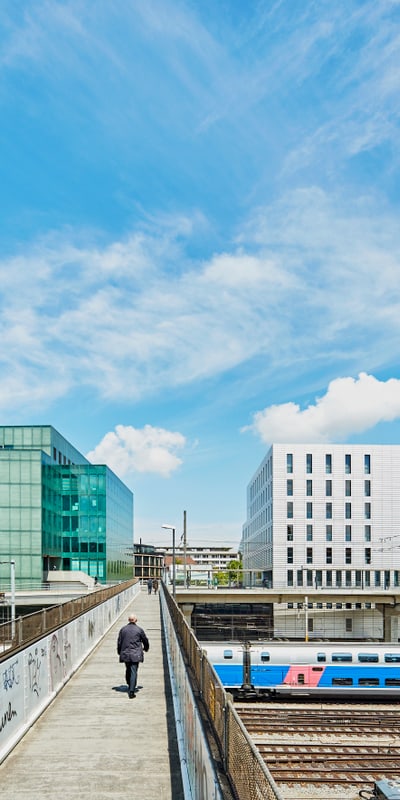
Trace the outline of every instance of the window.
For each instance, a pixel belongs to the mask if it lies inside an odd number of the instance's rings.
[[[333,587],[332,586],[332,572],[331,570],[327,570],[326,573],[326,586],[329,588]],[[331,603],[327,603],[326,606],[327,608],[332,607],[332,604]]]
[[[233,657],[233,650],[229,649],[225,649],[223,652],[223,655],[224,659],[232,659]]]
[[[312,472],[312,454],[308,453],[307,455],[306,453],[306,472],[309,474],[313,473]]]
[[[379,570],[376,570],[374,576],[375,587],[378,588],[380,588],[381,584],[381,575]]]
[[[287,573],[287,586],[289,587],[293,587],[293,570],[288,570]]]
[[[388,589],[390,586],[390,570],[385,570],[384,573],[384,585],[385,589]]]
[[[337,570],[336,573],[336,587],[340,588],[342,585],[342,574],[341,570]]]
[[[379,658],[378,654],[370,653],[359,653],[358,656],[358,661],[361,663],[375,663],[379,662]]]
[[[347,542],[351,542],[352,538],[352,529],[351,525],[346,525],[345,528],[345,541]]]
[[[350,677],[333,677],[332,680],[332,686],[352,686],[353,684],[353,679]]]
[[[313,492],[312,480],[310,479],[309,478],[306,482],[306,496],[312,496]]]
[[[297,573],[297,586],[301,587],[302,585],[303,587],[303,570],[298,570]]]
[[[368,502],[364,504],[365,508],[364,509],[364,513],[365,519],[371,519],[371,503]]]
[[[346,588],[350,588],[352,585],[352,579],[351,581],[352,575],[351,570],[346,570],[345,574],[346,584]],[[351,556],[351,550],[350,552],[350,558]],[[345,562],[348,563],[350,562]]]
[[[326,525],[326,541],[332,541],[332,525]]]
[[[400,686],[400,678],[385,678],[385,686]]]
[[[307,502],[306,505],[306,518],[308,519],[312,519],[313,515],[313,513],[312,502]]]
[[[290,524],[288,525],[287,526],[287,540],[289,541],[293,541],[294,536],[293,535],[293,526],[294,525]]]
[[[293,479],[287,479],[287,495],[289,496],[293,496]]]
[[[384,655],[384,661],[387,663],[400,663],[400,654],[396,654],[388,653]]]
[[[307,570],[306,575],[307,587],[312,587],[313,585],[313,574],[312,570]],[[312,554],[312,548],[310,548],[311,552],[311,556]],[[310,605],[310,603],[308,607],[312,607]]]
[[[293,564],[293,547],[288,547],[287,550],[287,563],[289,564]]]
[[[315,584],[316,588],[321,587],[322,585],[322,570],[316,570],[315,577]],[[322,602],[321,604],[317,603],[317,608],[322,608]]]
[[[332,480],[327,478],[325,488],[325,492],[326,496],[331,497],[332,495]]]
[[[366,588],[370,588],[371,583],[370,578],[370,573],[369,571],[365,571],[364,576],[364,584]],[[371,607],[371,605],[366,603],[366,607]]]
[[[260,653],[261,662],[269,662],[270,660],[270,653],[265,651],[264,651]]]
[[[332,455],[330,454],[326,454],[325,457],[325,470],[326,474],[331,474],[332,472]]]
[[[314,620],[309,618],[308,621],[308,632],[313,632],[314,628]]]
[[[352,503],[348,502],[346,503],[345,504],[345,518],[347,519],[351,519],[351,504]]]
[[[293,454],[290,453],[286,455],[286,461],[287,473],[291,474],[292,472],[293,474]]]
[[[365,496],[370,497],[371,495],[371,481],[369,480],[365,480],[364,483],[364,492]]]
[[[332,504],[333,503],[330,502],[326,503],[326,519],[332,519]]]
[[[346,454],[345,457],[345,470],[346,474],[351,474],[351,454]]]
[[[313,528],[312,524],[307,524],[306,529],[306,540],[308,541],[312,541],[313,539]]]
[[[352,654],[350,653],[343,653],[340,652],[336,653],[332,653],[332,662],[351,662],[352,660]]]
[[[361,686],[379,686],[379,678],[367,677],[363,678],[359,678],[358,681],[358,685]]]
[[[287,503],[287,518],[292,519],[293,517],[293,502],[289,501]]]
[[[347,633],[351,633],[353,629],[353,623],[352,618],[346,618],[345,621],[345,629]]]
[[[326,548],[326,564],[332,564],[332,549],[333,548],[330,547]]]
[[[313,562],[313,549],[311,548],[306,548],[306,563],[308,564],[312,564]]]
[[[367,564],[371,564],[371,548],[365,548],[365,563]]]
[[[369,525],[365,525],[364,528],[364,538],[366,542],[370,542],[371,540],[371,526]]]
[[[370,474],[371,468],[371,458],[369,454],[365,454],[364,457],[364,473],[366,474]]]
[[[351,480],[346,480],[345,483],[345,496],[347,497],[351,497]]]

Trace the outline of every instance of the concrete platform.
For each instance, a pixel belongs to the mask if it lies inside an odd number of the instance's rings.
[[[1,800],[32,800],[92,798],[98,800],[137,798],[141,800],[184,800],[168,671],[164,655],[158,595],[147,595],[147,589],[141,592],[49,707],[0,766]],[[139,690],[135,699],[128,699],[124,665],[119,663],[116,648],[118,630],[125,624],[131,610],[136,614],[150,641],[150,649],[139,668],[138,679]]]

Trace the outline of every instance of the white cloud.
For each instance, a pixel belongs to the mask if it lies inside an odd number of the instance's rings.
[[[261,359],[264,382],[276,375],[278,369],[308,370],[311,364],[330,362],[337,375],[345,364],[350,375],[362,364],[367,371],[396,362],[400,329],[400,289],[398,281],[400,258],[400,233],[396,218],[379,211],[370,199],[347,204],[315,187],[290,193],[273,206],[259,209],[242,233],[237,246],[197,262],[187,256],[194,233],[190,224],[168,219],[164,226],[155,223],[103,247],[92,242],[93,236],[66,231],[46,237],[17,256],[0,261],[0,366],[3,376],[0,391],[1,410],[39,406],[77,388],[88,387],[107,399],[135,401],[160,391],[219,376],[256,358]],[[204,220],[193,221],[203,229]]]
[[[293,441],[294,442],[318,442],[343,440],[351,434],[361,433],[381,422],[391,421],[400,418],[400,380],[395,378],[384,381],[380,381],[371,375],[360,373],[357,380],[351,377],[337,378],[331,382],[325,395],[316,399],[315,403],[302,410],[299,405],[292,402],[271,406],[254,414],[253,424],[243,430],[253,430],[266,443]]]
[[[114,431],[108,432],[94,449],[85,456],[93,463],[104,463],[120,477],[136,472],[141,473],[156,473],[164,477],[168,477],[182,464],[182,459],[177,456],[176,452],[184,448],[186,440],[182,434],[147,425],[140,430],[131,426],[117,425]]]

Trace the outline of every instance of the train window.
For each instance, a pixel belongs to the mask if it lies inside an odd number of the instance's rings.
[[[269,652],[262,652],[261,655],[261,660],[262,662],[266,662],[270,661],[270,656]]]
[[[349,677],[345,677],[341,678],[338,677],[334,678],[336,677],[332,678],[332,685],[341,686],[352,686],[353,684],[353,679]]]
[[[400,678],[386,678],[385,681],[385,686],[400,686]]]
[[[297,683],[300,684],[304,685],[305,683],[305,677],[304,673],[299,673],[297,677]]]
[[[358,681],[358,685],[361,686],[379,686],[379,679],[377,678],[359,678]]]
[[[332,662],[351,662],[352,660],[352,654],[350,653],[332,653]]]
[[[312,671],[317,672],[323,672],[323,668],[321,667],[312,667]]]
[[[326,662],[326,654],[322,652],[318,652],[320,653],[317,653],[317,661],[320,662]]]
[[[233,651],[230,649],[225,649],[223,653],[224,660],[225,659],[232,659],[233,657]]]
[[[368,653],[359,653],[358,656],[358,660],[359,662],[370,663],[375,662],[375,663],[379,661],[379,657],[378,654]]]
[[[385,662],[400,662],[400,654],[394,654],[388,653],[390,654],[385,654],[384,657]]]

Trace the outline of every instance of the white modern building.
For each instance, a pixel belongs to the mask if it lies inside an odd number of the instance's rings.
[[[247,491],[247,519],[243,527],[241,548],[246,585],[262,582],[270,587],[381,588],[399,587],[400,570],[400,445],[298,444],[273,444],[249,483]]]

